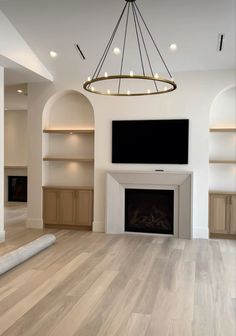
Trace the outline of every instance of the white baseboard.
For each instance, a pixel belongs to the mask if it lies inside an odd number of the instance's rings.
[[[194,227],[193,230],[193,239],[209,239],[209,231],[208,227]]]
[[[91,227],[93,227],[92,231],[95,232],[103,232],[104,234],[105,230],[105,226],[104,222],[100,221],[93,221],[93,226]]]
[[[4,242],[5,240],[5,231],[3,230],[4,231],[0,231],[0,242]]]
[[[43,227],[43,223],[42,219],[36,219],[28,218],[26,221],[26,227],[29,228],[42,229]]]

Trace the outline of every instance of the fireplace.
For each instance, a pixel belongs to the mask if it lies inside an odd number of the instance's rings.
[[[27,176],[8,176],[8,201],[11,202],[27,202]]]
[[[163,234],[174,235],[174,190],[145,189],[129,189],[125,188],[125,231],[128,232],[153,233],[158,234]]]

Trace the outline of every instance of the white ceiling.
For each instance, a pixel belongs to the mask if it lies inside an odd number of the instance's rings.
[[[124,0],[19,0],[0,0],[0,8],[13,24],[48,69],[56,78],[61,75],[80,79],[85,78],[92,73],[101,55],[124,5]],[[235,69],[235,42],[236,38],[235,21],[235,14],[236,0],[136,0],[138,5],[169,67],[173,71],[228,69]],[[225,33],[224,49],[221,53],[217,52],[217,41],[219,33]],[[86,61],[81,60],[74,47],[74,43],[78,42],[86,57]],[[171,52],[168,47],[173,42],[177,43],[179,49],[175,52]],[[50,50],[58,51],[58,57],[52,60],[48,54]]]

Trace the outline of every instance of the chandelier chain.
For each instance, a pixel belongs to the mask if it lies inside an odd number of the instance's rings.
[[[138,7],[134,1],[134,5],[138,12],[144,24],[151,39],[161,59],[170,77],[172,78],[172,76],[168,68],[166,63],[165,62],[163,57],[153,37],[143,17]]]
[[[114,39],[116,33],[118,29],[123,16],[125,12],[126,8],[128,4],[128,2],[126,2],[126,3],[119,18],[117,23],[115,27],[108,43],[102,56],[94,73],[92,77],[93,79],[98,77],[101,71],[103,65],[107,56],[109,50]]]
[[[137,40],[139,51],[141,64],[142,68],[143,76],[145,76],[145,70],[143,61],[142,52],[140,44],[139,36],[138,32],[136,18],[134,10],[135,11],[133,4],[132,2],[132,8],[133,16],[135,27],[136,34]]]
[[[129,2],[127,14],[125,27],[125,31],[123,45],[122,56],[120,70],[120,76],[122,75],[124,59],[125,50],[126,44],[127,34],[128,26],[129,16],[130,6],[130,2]],[[121,79],[120,77],[118,87],[118,94],[120,93]]]
[[[152,74],[152,77],[154,77],[154,73],[152,67],[149,55],[147,49],[143,34],[141,28],[140,22],[139,22],[137,13],[135,8],[134,6],[134,10],[136,17],[138,25],[142,40],[145,51],[149,66],[151,74]],[[155,80],[154,79],[154,84],[157,92],[158,92],[158,88]]]

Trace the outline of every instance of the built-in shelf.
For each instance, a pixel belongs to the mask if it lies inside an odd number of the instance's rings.
[[[46,189],[69,189],[78,190],[76,189],[85,190],[92,190],[95,188],[92,186],[67,186],[51,185],[46,185],[41,188]]]
[[[56,161],[73,162],[94,162],[94,159],[92,158],[73,158],[57,157],[45,157],[44,156],[43,161]]]
[[[210,132],[236,132],[236,127],[232,127],[234,128],[210,128]]]
[[[214,164],[236,164],[236,160],[210,160],[209,163]]]
[[[10,166],[6,165],[3,167],[6,169],[27,169],[27,166],[12,166],[8,165]]]
[[[46,133],[50,133],[67,134],[94,134],[94,129],[44,129],[43,132]]]

